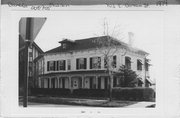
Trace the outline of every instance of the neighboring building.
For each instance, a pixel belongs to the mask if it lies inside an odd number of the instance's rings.
[[[28,73],[29,87],[33,87],[34,83],[35,85],[34,80],[35,82],[34,77],[34,67],[33,60],[39,56],[40,55],[44,53],[38,45],[34,42],[33,42],[31,46],[28,49]],[[24,75],[24,69],[25,71],[24,67],[25,63],[24,65],[24,55],[25,43],[21,35],[19,35],[19,90],[21,91],[23,89]]]
[[[36,79],[36,87],[41,88],[67,88],[72,90],[81,88],[100,89],[108,89],[109,85],[109,81],[105,66],[103,54],[101,52],[105,47],[97,50],[97,47],[100,46],[95,40],[100,40],[105,41],[109,36],[103,36],[99,37],[96,37],[78,40],[72,41],[68,39],[65,39],[59,42],[62,44],[58,47],[48,51],[43,54],[35,59],[35,65],[36,71],[35,75]],[[150,83],[147,77],[149,77],[149,73],[148,66],[149,66],[147,58],[148,54],[147,52],[134,48],[123,42],[117,40],[111,37],[115,42],[118,46],[118,50],[114,53],[113,60],[115,67],[114,71],[117,71],[121,65],[124,65],[130,69],[131,69],[137,73],[139,79],[138,86],[148,87]],[[114,75],[112,85],[113,87],[120,86],[120,78],[115,76]],[[94,66],[97,65],[99,66]]]

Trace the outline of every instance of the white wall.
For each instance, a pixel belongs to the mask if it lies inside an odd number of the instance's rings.
[[[87,69],[83,71],[90,70],[89,64],[90,66],[90,62],[89,58],[91,57],[95,57],[97,56],[101,57],[101,69],[104,69],[104,59],[103,55],[100,51],[92,50],[85,50],[83,51],[75,51],[72,53],[66,53],[48,54],[44,56],[44,71],[46,75],[46,73],[57,72],[65,72],[61,70],[57,71],[47,71],[47,61],[53,61],[62,60],[66,60],[66,70],[64,71],[78,71],[80,70],[76,70],[76,58],[87,58],[87,65],[86,63]],[[131,58],[131,61],[134,63],[131,63],[131,69],[135,71],[138,75],[138,76],[142,78],[144,82],[145,77],[145,73],[144,62],[145,55],[141,55],[134,52],[127,51],[125,54],[123,49],[119,49],[115,54],[117,58],[117,68],[114,70],[118,70],[118,69],[122,64],[125,65],[125,56],[127,56]],[[137,59],[138,59],[142,60],[143,66],[142,64],[142,69],[141,71],[137,70]],[[67,70],[67,60],[70,59],[71,61],[71,70]],[[87,84],[83,85],[88,88],[89,86],[88,84],[86,85]],[[103,84],[102,86],[104,86]],[[103,82],[103,79],[102,80]]]

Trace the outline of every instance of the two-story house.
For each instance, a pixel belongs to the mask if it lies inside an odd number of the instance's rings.
[[[106,71],[104,56],[102,52],[106,47],[96,48],[100,46],[95,40],[99,40],[106,41],[107,38],[110,38],[107,36],[102,36],[100,37],[96,37],[84,39],[76,40],[73,41],[68,39],[64,39],[58,43],[62,44],[58,47],[50,50],[46,52],[42,55],[35,59],[36,75],[36,83],[37,87],[42,88],[65,88],[73,90],[74,89],[84,88],[91,89],[108,89],[110,83],[108,78],[109,77]],[[117,51],[113,55],[112,60],[115,65],[114,70],[117,71],[121,65],[124,65],[130,69],[131,69],[137,73],[139,80],[138,85],[144,87],[147,81],[146,78],[149,77],[148,68],[148,62],[146,58],[148,55],[148,53],[140,49],[134,48],[123,42],[111,37],[113,41],[117,43]],[[111,83],[113,87],[119,86],[121,81],[120,80],[121,78],[114,76],[113,78],[113,82]]]
[[[33,60],[34,62],[34,59],[38,57],[40,55],[44,53],[40,47],[34,42],[33,42],[31,46],[28,49],[28,75],[29,87],[34,87],[35,80],[33,79],[35,79],[34,75],[35,71],[34,73],[35,69],[34,71],[35,66]],[[25,75],[24,77],[25,63],[24,57],[25,49],[25,43],[22,36],[20,34],[19,37],[19,91],[20,95],[22,92],[21,92],[23,88],[24,81]]]

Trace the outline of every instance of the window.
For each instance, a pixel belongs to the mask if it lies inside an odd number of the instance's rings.
[[[104,68],[107,68],[108,66],[108,57],[104,57]]]
[[[67,45],[68,44],[64,43],[62,45],[63,49],[66,49]]]
[[[58,63],[58,70],[66,70],[65,65],[65,60],[59,60]]]
[[[138,86],[141,87],[142,87],[143,83],[143,82],[142,78],[138,78]]]
[[[116,62],[117,64],[116,60],[116,56],[117,55],[113,56],[112,65],[113,68],[116,68]]]
[[[129,57],[125,57],[125,65],[127,69],[131,69],[131,58]]]
[[[104,59],[104,68],[107,68],[108,67],[108,63],[112,64],[109,66],[113,66],[111,67],[116,68],[117,62],[117,58],[115,54],[113,57],[109,58],[106,56]]]
[[[101,57],[91,57],[90,60],[90,69],[100,69],[101,67]]]
[[[85,58],[79,58],[77,59],[76,60],[76,67],[77,71],[79,69],[86,69],[86,65],[87,59]]]
[[[149,65],[150,65],[146,60],[145,65],[145,70],[148,71],[149,71]]]
[[[32,57],[33,56],[31,51],[30,53],[29,51],[29,57]]]
[[[71,70],[71,60],[69,58],[67,61],[68,70]]]
[[[54,71],[55,69],[55,61],[48,61],[47,64],[47,71]]]
[[[31,62],[29,62],[29,71],[32,71],[33,67],[33,63]]]
[[[138,59],[137,62],[137,70],[142,70],[142,65],[143,65],[141,60]]]

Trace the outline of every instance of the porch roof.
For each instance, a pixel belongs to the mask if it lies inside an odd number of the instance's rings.
[[[106,74],[107,73],[106,70],[88,70],[84,71],[76,71],[62,72],[55,72],[44,74],[39,75],[42,76],[50,76],[63,75],[76,75],[83,74],[81,75],[92,74]]]

